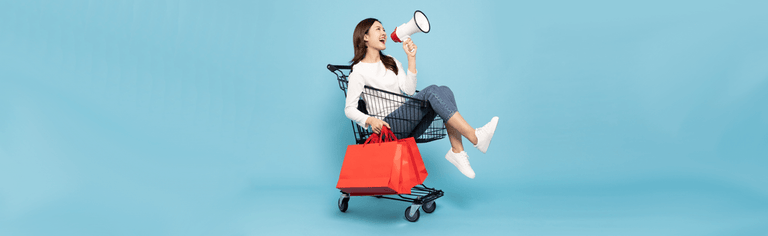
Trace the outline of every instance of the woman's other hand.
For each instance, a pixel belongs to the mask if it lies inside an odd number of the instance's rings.
[[[417,47],[410,38],[408,38],[401,44],[403,44],[403,48],[406,54],[409,58],[414,58],[416,55],[417,51]]]
[[[372,129],[374,133],[378,134],[381,132],[382,128],[382,126],[385,126],[391,129],[391,127],[388,123],[374,117],[370,117],[366,120],[366,124],[371,126]]]

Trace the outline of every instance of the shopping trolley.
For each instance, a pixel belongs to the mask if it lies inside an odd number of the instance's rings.
[[[394,119],[390,124],[393,128],[394,134],[399,137],[413,137],[413,133],[408,133],[397,129],[398,124],[403,124],[406,122],[417,122],[421,119],[415,116],[416,110],[429,107],[431,105],[426,101],[413,98],[403,94],[398,94],[366,86],[365,86],[361,97],[365,98],[358,101],[358,110],[366,114],[371,115],[379,119],[384,120],[383,116],[368,113],[369,110],[379,110],[379,108],[390,108],[405,107],[403,115]],[[413,222],[417,221],[420,217],[419,208],[428,213],[432,213],[436,208],[435,200],[443,196],[444,192],[438,189],[430,188],[423,184],[419,184],[411,189],[411,194],[383,195],[374,196],[372,197],[408,202],[412,204],[405,209],[405,217],[408,221]],[[443,120],[437,115],[432,123],[415,129],[425,130],[420,136],[414,137],[416,143],[424,143],[442,139],[447,135]],[[334,65],[328,64],[326,68],[336,75],[339,87],[344,92],[345,98],[347,94],[348,82],[347,78],[351,71],[352,67],[348,65]],[[356,144],[363,144],[373,132],[360,126],[353,121],[351,121]],[[337,203],[340,211],[345,212],[348,208],[348,203],[350,199],[350,194],[342,191]],[[365,100],[371,101],[373,99],[379,101],[371,104],[366,104]],[[412,108],[414,112],[409,112]]]

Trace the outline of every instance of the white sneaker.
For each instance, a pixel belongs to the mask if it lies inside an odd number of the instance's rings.
[[[448,152],[446,155],[446,159],[458,168],[462,174],[472,179],[474,179],[475,175],[475,173],[472,169],[468,160],[468,156],[466,152],[464,151],[463,151],[459,153],[454,153],[450,148]]]
[[[482,127],[475,129],[475,133],[477,138],[477,144],[473,146],[479,149],[482,153],[486,153],[486,152],[493,136],[498,123],[499,117],[493,117],[490,122]]]

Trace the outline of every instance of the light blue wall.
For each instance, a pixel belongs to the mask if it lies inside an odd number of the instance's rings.
[[[768,4],[764,1],[497,1],[364,2],[350,1],[0,1],[0,234],[27,235],[35,224],[54,224],[60,216],[91,218],[105,229],[121,225],[106,219],[118,212],[122,221],[142,223],[124,234],[186,234],[180,224],[216,224],[238,203],[227,202],[243,192],[279,188],[327,188],[332,196],[346,145],[353,142],[350,123],[343,114],[343,95],[325,64],[345,64],[352,58],[351,33],[358,21],[368,17],[379,17],[388,32],[408,20],[412,10],[421,9],[430,18],[432,32],[413,36],[418,46],[419,89],[432,84],[452,86],[461,112],[471,125],[480,126],[494,116],[502,117],[497,133],[487,155],[471,149],[469,153],[478,178],[469,181],[442,157],[450,145],[446,139],[420,146],[431,175],[427,183],[461,189],[456,196],[468,196],[467,192],[541,188],[565,193],[640,188],[682,189],[699,187],[716,192],[727,191],[733,199],[746,199],[735,206],[768,209],[768,30]],[[389,41],[386,52],[405,62],[401,45]],[[208,206],[193,214],[184,211],[188,205]],[[86,234],[105,232],[93,227]],[[75,233],[88,227],[71,226]]]

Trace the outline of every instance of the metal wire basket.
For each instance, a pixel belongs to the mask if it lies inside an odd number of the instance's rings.
[[[398,94],[366,86],[365,85],[359,101],[357,109],[366,114],[385,121],[386,115],[398,109],[398,116],[388,118],[392,130],[398,138],[413,137],[417,143],[426,143],[444,138],[447,134],[443,121],[439,116],[430,115],[435,117],[432,122],[423,123],[419,123],[422,119],[418,114],[424,111],[431,111],[430,102],[414,98],[404,94]],[[351,70],[351,66],[345,65],[334,65],[328,64],[327,68],[337,76],[339,87],[344,93],[345,98],[347,94],[348,82],[347,78]],[[355,139],[357,144],[362,144],[373,132],[358,125],[353,121],[351,121],[353,128]],[[417,138],[413,136],[420,133]],[[413,129],[407,129],[412,127],[416,127]],[[409,127],[404,129],[401,127]]]

